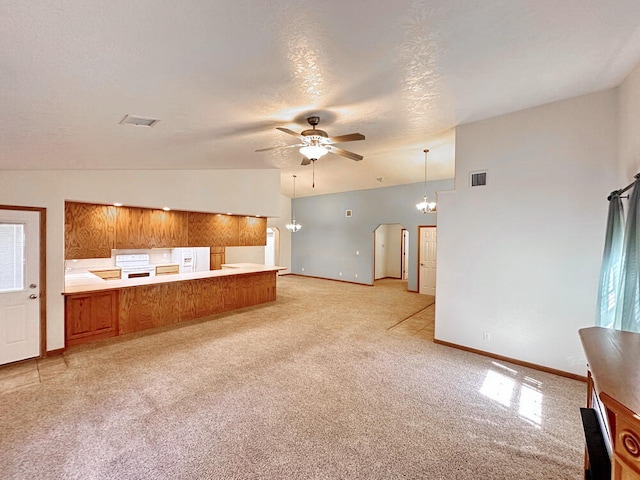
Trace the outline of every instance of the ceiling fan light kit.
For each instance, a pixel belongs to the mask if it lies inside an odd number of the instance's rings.
[[[423,214],[433,213],[437,212],[437,202],[429,202],[427,194],[427,155],[429,151],[428,149],[424,149],[425,159],[424,163],[425,167],[425,173],[424,178],[425,194],[422,202],[416,204],[416,208]]]
[[[299,151],[305,157],[302,162],[302,165],[307,165],[313,161],[317,160],[328,153],[332,153],[357,161],[361,161],[364,157],[360,155],[340,148],[332,144],[354,141],[364,140],[365,136],[359,133],[350,134],[333,137],[329,137],[325,131],[316,128],[320,121],[319,116],[310,116],[307,121],[312,128],[303,131],[299,134],[289,129],[282,127],[277,127],[277,129],[283,132],[296,137],[301,143],[292,145],[288,145],[259,149],[256,152],[296,147],[301,147]]]
[[[310,160],[316,160],[327,154],[329,151],[324,147],[317,144],[313,144],[300,148],[300,153]]]

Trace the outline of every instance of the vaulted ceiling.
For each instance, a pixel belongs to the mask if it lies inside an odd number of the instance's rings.
[[[451,178],[454,171],[454,126],[461,124],[618,85],[640,59],[640,1],[590,2],[582,0],[363,0],[359,1],[159,0],[86,0],[71,2],[0,0],[0,169],[217,169],[280,168],[283,193],[291,195],[292,174],[298,175],[296,188],[299,196],[419,182],[424,177],[424,148],[429,148],[429,179]],[[320,115],[320,127],[331,135],[361,132],[367,140],[338,145],[365,156],[359,163],[330,153],[315,163],[316,189],[311,188],[312,166],[300,166],[301,156],[295,148],[256,153],[255,149],[297,142],[295,138],[275,129],[279,126],[302,131],[309,115]],[[126,113],[161,120],[152,128],[119,125]]]

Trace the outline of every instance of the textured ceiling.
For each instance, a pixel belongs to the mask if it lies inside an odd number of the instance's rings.
[[[455,125],[618,85],[640,59],[640,3],[636,0],[596,1],[574,0],[451,0],[291,1],[195,0],[187,1],[0,1],[0,169],[174,169],[281,168],[283,193],[291,194],[292,174],[298,174],[296,189],[299,196],[418,182],[424,178],[424,148],[429,148],[429,179],[453,177]],[[295,148],[255,154],[255,149],[296,142],[295,138],[274,129],[280,126],[302,131],[310,114],[321,116],[320,127],[332,135],[361,132],[367,140],[339,145],[366,157],[361,163],[329,154],[315,164],[316,189],[311,188],[312,166],[300,166],[301,156]],[[124,114],[155,117],[162,120],[151,129],[119,125]]]

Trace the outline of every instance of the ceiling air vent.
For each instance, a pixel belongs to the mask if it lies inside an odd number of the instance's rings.
[[[479,187],[487,185],[487,171],[479,171],[475,172],[470,172],[470,180],[469,187]]]
[[[161,120],[156,119],[141,117],[127,114],[119,123],[123,125],[131,125],[141,127],[152,127]]]

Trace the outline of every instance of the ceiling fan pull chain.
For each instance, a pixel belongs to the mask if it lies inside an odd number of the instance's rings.
[[[315,188],[315,161],[312,161],[312,188]]]

